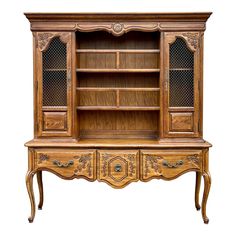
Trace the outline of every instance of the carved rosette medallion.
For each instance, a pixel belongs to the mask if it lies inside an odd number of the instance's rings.
[[[113,25],[112,23],[112,29],[115,31],[113,32],[119,33],[124,29],[124,25],[120,23],[114,23]]]

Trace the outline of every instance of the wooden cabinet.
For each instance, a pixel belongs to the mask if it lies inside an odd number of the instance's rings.
[[[206,21],[211,13],[173,13],[123,14],[47,13],[26,13],[33,33],[34,71],[34,139],[26,143],[29,153],[28,157],[29,163],[26,182],[31,204],[31,214],[28,221],[33,222],[35,214],[35,203],[33,191],[33,175],[37,175],[40,196],[39,209],[43,204],[43,192],[42,171],[49,171],[65,179],[83,178],[90,181],[98,180],[106,183],[115,188],[122,188],[133,182],[140,180],[146,182],[152,179],[172,180],[189,171],[196,171],[195,202],[196,209],[200,209],[199,196],[201,177],[204,177],[204,192],[201,206],[203,220],[207,224],[206,205],[211,183],[208,164],[208,152],[211,145],[203,139],[202,125],[203,89],[203,38]]]

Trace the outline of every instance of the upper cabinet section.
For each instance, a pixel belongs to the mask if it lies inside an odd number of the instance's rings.
[[[38,136],[70,136],[71,130],[71,42],[72,34],[69,32],[38,32],[35,34],[36,48],[35,53],[37,68],[35,71],[35,78],[37,82],[37,90],[36,94],[38,118],[37,123],[37,130],[36,132]]]
[[[164,131],[166,137],[198,137],[200,133],[200,113],[201,109],[200,102],[200,85],[202,80],[201,73],[202,63],[200,59],[201,49],[200,45],[201,39],[201,33],[197,32],[168,32],[164,34],[164,88],[164,115],[165,113]]]
[[[206,12],[202,12],[200,13],[113,13],[93,13],[95,14],[87,13],[24,13],[31,23],[31,31],[38,31],[42,30],[47,31],[51,31],[55,30],[62,31],[74,31],[89,32],[101,30],[106,31],[116,36],[119,36],[132,30],[149,32],[158,31],[184,31],[190,30],[205,31],[205,22],[212,13]]]

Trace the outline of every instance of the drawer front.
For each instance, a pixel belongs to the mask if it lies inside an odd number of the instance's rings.
[[[98,151],[98,181],[102,181],[107,183],[113,187],[117,188],[121,188],[134,181],[138,181],[139,177],[139,151],[137,150],[100,150],[102,151]]]
[[[52,171],[60,175],[65,178],[74,178],[85,177],[86,179],[93,180],[96,178],[96,150],[54,150],[46,149],[48,150],[41,149],[36,151],[36,162],[37,168],[44,168]]]
[[[202,150],[141,150],[141,179],[145,181],[153,178],[157,178],[172,179],[177,177],[183,173],[192,170],[202,170]]]

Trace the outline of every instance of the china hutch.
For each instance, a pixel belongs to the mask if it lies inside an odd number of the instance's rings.
[[[43,207],[43,192],[42,171],[49,171],[64,179],[84,178],[89,181],[97,180],[108,184],[114,188],[123,188],[132,182],[141,181],[147,182],[154,179],[172,180],[190,171],[196,172],[195,198],[195,207],[202,212],[203,221],[207,224],[206,205],[211,183],[208,164],[208,152],[211,144],[203,139],[203,40],[206,22],[211,13],[24,13],[29,20],[33,38],[34,98],[34,139],[25,144],[28,148],[28,171],[26,177],[26,183],[31,205],[31,213],[28,222],[33,222],[35,215],[35,202],[33,188],[33,178],[36,174],[40,194],[39,209]],[[201,205],[198,201],[202,176],[204,180],[204,190]]]

